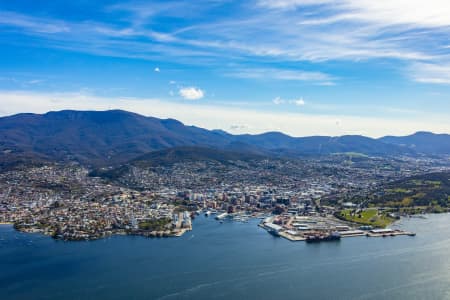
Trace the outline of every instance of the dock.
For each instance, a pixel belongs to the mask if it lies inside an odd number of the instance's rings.
[[[382,229],[360,230],[356,229],[352,230],[336,231],[335,232],[340,235],[340,238],[361,237],[361,236],[370,237],[384,237],[407,236],[415,236],[416,234],[412,232],[397,229],[393,229],[385,228],[387,229]],[[261,223],[257,225],[263,228],[273,235],[281,237],[293,242],[300,241],[306,241],[308,235],[312,235],[316,234],[321,231],[316,230],[310,231],[306,231],[286,230],[281,226],[270,223]],[[276,234],[273,232],[276,231]]]
[[[288,240],[293,241],[305,241],[306,239],[306,238],[302,236],[289,234],[288,232],[279,232],[280,236]]]

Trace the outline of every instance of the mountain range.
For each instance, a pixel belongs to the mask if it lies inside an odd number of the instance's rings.
[[[271,132],[254,135],[234,135],[221,130],[209,130],[193,126],[187,126],[175,119],[160,119],[120,110],[98,111],[81,111],[65,110],[40,114],[25,113],[0,118],[0,152],[1,160],[33,158],[62,161],[74,160],[89,165],[106,165],[126,162],[155,151],[180,147],[186,147],[192,153],[196,147],[202,148],[203,154],[205,148],[216,149],[232,153],[244,153],[262,156],[276,156],[295,157],[327,155],[336,153],[355,152],[371,156],[424,155],[450,155],[450,135],[419,132],[408,136],[398,137],[388,136],[377,139],[356,135],[349,135],[337,137],[326,136],[294,137],[278,132]]]

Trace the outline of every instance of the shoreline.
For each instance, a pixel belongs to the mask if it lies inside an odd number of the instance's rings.
[[[94,241],[103,239],[108,238],[114,236],[140,236],[146,238],[165,238],[180,237],[184,235],[187,231],[192,231],[192,226],[188,228],[182,228],[171,232],[163,231],[139,232],[130,232],[122,231],[112,232],[96,236],[77,237],[63,238],[53,236],[47,232],[42,231],[37,229],[29,228],[25,229],[21,229],[13,228],[18,232],[29,234],[40,234],[47,237],[51,238],[55,240],[68,242],[87,241]],[[0,225],[9,225],[13,226],[13,223],[0,223]]]
[[[292,242],[304,241],[308,241],[308,236],[313,235],[319,235],[324,234],[330,236],[335,233],[339,235],[339,238],[360,237],[378,237],[410,236],[416,236],[416,233],[408,230],[397,228],[401,224],[402,220],[411,218],[410,216],[406,217],[401,217],[397,219],[394,219],[383,227],[371,227],[371,229],[358,229],[354,226],[366,225],[366,224],[337,218],[335,213],[334,217],[339,220],[349,225],[350,229],[339,229],[332,226],[327,229],[317,229],[311,228],[306,231],[299,230],[272,224],[269,220],[269,227],[265,221],[257,225],[269,233],[276,236],[281,237]],[[431,213],[427,214],[420,215],[421,218],[427,218],[427,216],[433,215],[436,213]]]
[[[107,235],[94,238],[80,239],[56,239],[54,240],[71,241],[92,241],[99,240],[110,237],[115,236],[141,236],[147,238],[162,238],[179,237],[183,236],[187,232],[193,230],[193,227],[180,229],[178,232],[175,232],[169,235],[153,235],[137,234],[122,232],[117,232]],[[302,237],[297,236],[293,236],[285,232],[280,233],[280,237],[284,238],[290,241],[304,241],[307,239]],[[19,232],[26,233],[37,233],[52,238],[51,236],[42,232],[38,231],[31,231],[21,230],[15,229]],[[389,225],[394,225],[401,224],[402,219],[410,219],[407,217],[401,217],[403,218],[394,221]],[[353,235],[346,235],[342,238],[355,237],[368,236],[365,234],[357,234]],[[429,213],[422,215],[426,217],[431,216],[437,214],[450,214],[450,212],[445,212],[441,213]],[[395,236],[400,235],[408,235],[412,232],[401,230],[403,232],[394,234]],[[11,222],[0,222],[0,226],[5,225],[13,226],[15,224]],[[384,236],[381,234],[371,234],[370,237],[379,237]],[[263,224],[256,225],[267,231]],[[347,221],[348,223],[352,223],[352,222]],[[353,223],[355,226],[357,223]]]

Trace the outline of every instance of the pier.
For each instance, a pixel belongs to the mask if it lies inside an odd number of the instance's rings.
[[[341,238],[360,237],[364,236],[367,237],[384,237],[407,236],[414,236],[417,235],[413,232],[396,229],[384,228],[386,229],[368,229],[364,230],[360,229],[354,229],[347,226],[334,226],[315,228],[311,227],[307,230],[298,230],[291,228],[290,229],[267,221],[272,220],[271,218],[260,223],[259,226],[263,228],[273,235],[276,236],[282,237],[290,241],[306,241],[310,237],[318,236],[325,237],[332,235],[337,235]],[[346,230],[338,230],[344,227],[348,227]]]

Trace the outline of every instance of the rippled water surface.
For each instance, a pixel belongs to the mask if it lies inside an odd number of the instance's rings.
[[[194,230],[180,238],[160,239],[150,239],[141,237],[117,236],[103,240],[84,242],[62,242],[37,234],[26,234],[17,232],[9,225],[0,225],[0,299],[231,299],[450,299],[450,215],[430,215],[425,219],[403,219],[397,226],[417,233],[416,237],[403,236],[399,237],[373,238],[360,237],[343,239],[339,242],[312,244],[293,242],[273,237],[257,226],[258,219],[247,223],[226,222],[222,224],[211,218],[200,216],[194,221]]]

